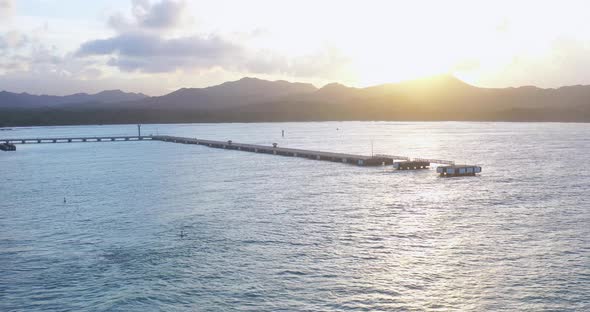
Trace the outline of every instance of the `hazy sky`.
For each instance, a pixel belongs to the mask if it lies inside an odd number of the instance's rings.
[[[403,80],[442,73],[451,73],[472,84],[489,87],[532,85],[548,87],[577,84],[590,84],[590,1],[392,1],[335,1],[219,0],[211,1],[163,0],[0,0],[0,89],[18,92],[61,94],[116,89],[158,95],[183,87],[203,87],[248,76],[270,79],[310,82],[318,86],[331,82],[362,86]]]

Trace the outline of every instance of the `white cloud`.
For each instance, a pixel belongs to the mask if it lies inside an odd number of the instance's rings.
[[[12,16],[14,12],[15,4],[14,0],[0,0],[0,23],[4,20]]]
[[[76,54],[81,57],[94,56],[106,57],[106,64],[117,68],[123,72],[166,73],[201,71],[207,71],[215,68],[247,74],[273,74],[300,77],[334,77],[336,73],[342,73],[349,60],[335,49],[322,49],[298,56],[286,56],[277,51],[252,47],[248,45],[249,41],[258,37],[263,33],[259,30],[248,33],[233,34],[226,36],[217,33],[174,36],[168,34],[182,27],[183,14],[186,9],[185,3],[166,0],[153,4],[144,0],[133,0],[131,19],[120,13],[112,15],[109,19],[109,25],[118,33],[110,38],[93,40],[83,43]]]
[[[135,32],[146,32],[150,31],[159,32],[165,32],[176,28],[183,25],[186,20],[187,5],[185,1],[163,0],[154,4],[144,0],[132,0],[131,15],[129,16],[122,13],[118,12],[110,16],[108,21],[108,25],[120,33]]]

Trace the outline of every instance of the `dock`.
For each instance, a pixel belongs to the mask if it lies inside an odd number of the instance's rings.
[[[226,141],[219,141],[185,137],[160,135],[156,136],[112,136],[90,137],[65,137],[0,139],[1,150],[16,150],[15,144],[71,143],[90,142],[154,141],[199,145],[214,148],[230,150],[310,159],[314,160],[335,162],[363,166],[380,166],[391,165],[398,170],[409,170],[428,169],[432,163],[446,165],[437,167],[437,173],[445,177],[474,175],[481,172],[481,167],[465,165],[456,166],[454,161],[435,159],[413,158],[402,156],[379,154],[369,156],[354,154],[281,147],[276,143],[269,145],[264,145],[237,143],[230,140]]]
[[[357,155],[353,154],[329,152],[279,147],[276,143],[271,146],[237,143],[230,141],[216,141],[182,137],[168,136],[155,136],[151,139],[166,142],[201,145],[214,148],[269,154],[293,157],[298,157],[317,160],[355,164],[361,166],[371,166],[392,165],[394,160],[391,158],[377,155],[373,156]]]
[[[40,138],[27,138],[5,139],[0,139],[0,143],[11,144],[29,144],[34,143],[38,144],[43,143],[65,143],[88,142],[92,142],[127,141],[131,141],[152,140],[153,136],[106,136],[104,137],[62,137]]]

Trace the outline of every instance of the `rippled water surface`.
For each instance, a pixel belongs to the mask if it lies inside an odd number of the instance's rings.
[[[160,142],[122,142],[18,145],[16,152],[0,152],[0,311],[200,311],[247,310],[259,311],[424,310],[438,311],[541,310],[590,310],[590,132],[590,125],[545,123],[401,123],[342,122],[326,123],[143,125],[143,132],[233,141],[365,154],[379,153],[448,159],[482,165],[483,173],[476,177],[440,179],[433,170],[395,172],[389,167],[367,167]],[[135,125],[114,126],[40,127],[0,132],[0,137],[135,134]]]

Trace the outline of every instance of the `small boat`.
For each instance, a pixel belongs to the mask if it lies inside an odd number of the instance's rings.
[[[14,144],[8,143],[0,143],[0,150],[5,151],[16,151],[16,146]]]

